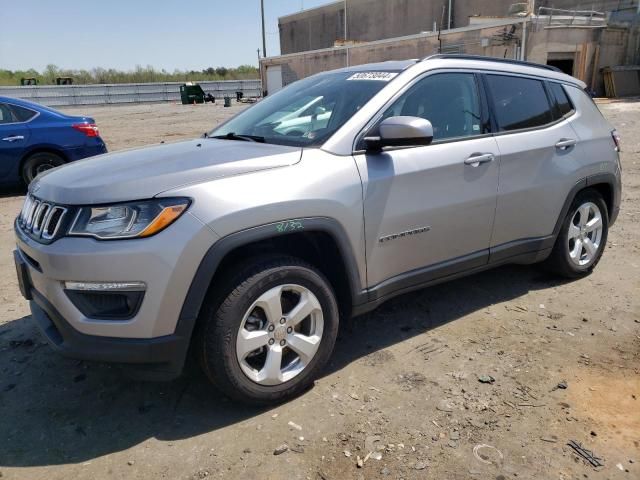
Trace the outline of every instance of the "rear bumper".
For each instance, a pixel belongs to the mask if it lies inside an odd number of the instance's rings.
[[[74,161],[98,155],[107,153],[107,148],[104,142],[100,137],[90,144],[87,144],[80,147],[66,149],[64,152],[70,161]]]

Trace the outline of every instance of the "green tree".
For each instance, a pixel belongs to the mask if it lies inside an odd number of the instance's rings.
[[[127,71],[98,67],[88,70],[62,69],[50,63],[42,72],[31,69],[22,71],[0,70],[0,85],[19,85],[21,78],[35,77],[39,84],[55,84],[56,77],[72,77],[75,84],[131,83],[140,83],[169,81],[173,82],[219,80],[259,79],[259,73],[256,67],[249,65],[243,65],[236,68],[219,67],[215,68],[211,67],[198,71],[193,70],[185,71],[175,69],[172,73],[165,70],[157,70],[152,66],[148,65],[144,67],[138,64],[133,70]]]

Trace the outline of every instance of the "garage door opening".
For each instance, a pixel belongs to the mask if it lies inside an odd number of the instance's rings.
[[[547,61],[547,65],[555,67],[562,71],[562,72],[573,76],[574,64],[574,59],[551,59]]]
[[[279,65],[272,66],[267,66],[266,70],[267,96],[275,93],[283,88],[282,73],[282,67]]]

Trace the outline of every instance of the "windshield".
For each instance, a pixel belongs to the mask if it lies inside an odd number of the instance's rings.
[[[321,145],[391,80],[398,72],[336,72],[317,75],[297,82],[266,98],[208,134],[209,138],[222,138],[230,140],[250,140],[268,143],[304,147]]]

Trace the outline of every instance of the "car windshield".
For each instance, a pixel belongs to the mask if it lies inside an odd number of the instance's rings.
[[[222,138],[230,140],[252,141],[302,147],[320,146],[391,80],[399,72],[385,71],[383,72],[335,72],[318,75],[299,81],[268,97],[207,134],[208,138]]]

